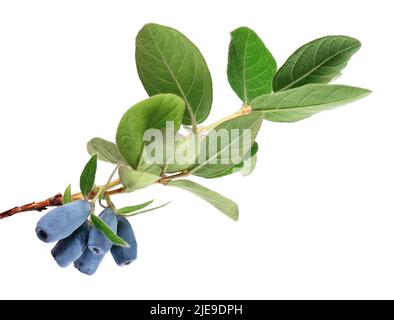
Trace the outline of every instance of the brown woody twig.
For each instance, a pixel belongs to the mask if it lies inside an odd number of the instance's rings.
[[[63,203],[63,197],[60,193],[56,195],[43,201],[30,203],[22,206],[16,207],[13,208],[2,213],[0,213],[0,219],[6,218],[14,215],[18,213],[30,211],[38,211],[40,212],[47,209],[48,207],[61,206]]]
[[[12,208],[0,214],[0,220],[14,215],[19,213],[32,211],[36,211],[40,212],[52,207],[63,206],[63,197],[60,193],[56,195],[43,201],[30,203],[22,206]],[[117,189],[105,192],[109,195],[112,195],[122,193],[125,189],[122,187]],[[72,196],[73,201],[74,200],[84,199],[80,194],[76,194]],[[93,191],[89,194],[88,199],[93,199],[97,192]]]

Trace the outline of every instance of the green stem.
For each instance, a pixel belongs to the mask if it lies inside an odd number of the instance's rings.
[[[187,102],[186,105],[190,118],[190,119],[192,126],[192,130],[194,134],[197,134],[198,132],[197,122],[194,114],[189,104]]]
[[[115,168],[114,170],[109,177],[108,181],[107,182],[104,186],[99,187],[97,193],[92,200],[93,204],[94,203],[98,200],[101,201],[102,196],[104,195],[111,185],[111,180],[112,182],[113,177],[119,168],[120,166],[120,164],[118,164]]]
[[[244,105],[239,111],[231,114],[207,126],[199,128],[198,131],[198,133],[205,133],[215,128],[221,124],[227,121],[231,120],[240,116],[248,114],[252,112],[252,108],[248,105]]]
[[[165,184],[174,179],[178,178],[185,177],[191,174],[191,171],[187,170],[184,171],[170,176],[166,176],[162,178],[157,181],[159,183]]]

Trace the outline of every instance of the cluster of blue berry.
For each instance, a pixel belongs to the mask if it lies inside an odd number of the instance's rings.
[[[100,230],[87,221],[92,209],[91,203],[83,200],[79,200],[54,209],[40,219],[36,228],[36,233],[39,239],[47,243],[58,241],[51,253],[58,265],[63,268],[68,266],[73,262],[76,269],[85,274],[90,275],[95,273],[106,254],[110,251],[117,265],[122,266],[127,265],[134,261],[137,257],[137,244],[132,227],[126,218],[115,214],[112,208],[106,208],[99,216],[112,230],[116,234],[127,242],[128,247],[115,246]]]

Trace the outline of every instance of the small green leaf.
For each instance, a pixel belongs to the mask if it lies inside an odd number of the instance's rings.
[[[95,179],[97,168],[97,155],[93,155],[86,165],[83,171],[82,172],[80,179],[80,188],[82,193],[84,197],[87,197],[93,188],[94,187]]]
[[[173,94],[159,94],[138,103],[127,111],[122,118],[117,129],[116,142],[120,152],[129,165],[136,170],[141,162],[141,157],[144,147],[144,135],[148,129],[161,129],[166,128],[167,121],[173,121],[175,133],[179,130],[185,108],[185,103],[181,98]]]
[[[126,163],[119,151],[117,145],[109,141],[96,137],[89,141],[87,145],[87,149],[90,155],[97,154],[99,160],[115,164],[126,164]]]
[[[99,229],[114,245],[124,247],[129,247],[129,244],[124,240],[113,232],[111,228],[100,218],[92,213],[91,218],[93,225]]]
[[[272,55],[258,36],[254,31],[246,27],[242,27],[235,30],[231,33],[232,37],[229,50],[227,73],[229,83],[233,89],[244,103],[249,104],[255,97],[272,92],[272,81],[277,67],[276,62]]]
[[[136,42],[136,61],[138,73],[145,89],[150,96],[161,93],[173,93],[183,98],[186,104],[187,111],[183,116],[182,124],[192,124],[192,119],[194,116],[197,123],[203,122],[209,115],[212,103],[212,82],[210,73],[207,65],[202,55],[199,50],[188,38],[178,31],[172,28],[156,24],[151,23],[144,26],[137,35]]]
[[[63,205],[65,205],[72,202],[71,185],[68,185],[64,192],[63,197]]]
[[[166,206],[170,203],[172,202],[168,202],[164,204],[159,206],[144,210],[140,211],[133,212],[130,214],[125,214],[122,216],[129,217],[137,215],[148,212],[156,210],[162,208]]]
[[[207,188],[189,180],[173,180],[168,183],[168,185],[180,188],[191,192],[195,194],[208,202],[230,218],[234,220],[238,220],[239,216],[238,205],[231,200]]]
[[[130,192],[147,187],[157,182],[160,178],[160,176],[146,172],[143,172],[132,169],[131,167],[121,166],[119,169],[119,176],[122,183],[126,189],[126,192]]]
[[[261,96],[252,101],[251,105],[254,110],[262,110],[265,119],[278,122],[294,122],[304,119],[324,110],[328,110],[364,97],[368,95],[370,91],[362,88],[340,85],[311,84],[297,88],[268,95]]]
[[[212,178],[241,162],[247,152],[249,151],[253,144],[259,131],[263,118],[263,113],[259,112],[253,112],[249,114],[240,116],[222,123],[207,135],[205,141],[205,158],[201,154],[199,157],[199,163],[192,171],[193,174],[205,178]],[[229,139],[221,139],[223,132]],[[233,135],[234,132],[238,132],[238,135]],[[238,161],[234,156],[235,154],[239,159]],[[248,132],[251,136],[247,136]]]
[[[284,91],[293,88],[299,87],[307,84],[320,83],[328,83],[339,75],[342,69],[345,68],[352,55],[360,49],[361,43],[356,39],[346,36],[327,36],[310,42],[301,47],[292,54],[284,64],[277,72],[274,78],[273,85],[274,91]]]
[[[153,200],[137,205],[125,207],[117,210],[117,214],[120,215],[126,215],[131,213],[142,209],[150,205],[155,200]]]

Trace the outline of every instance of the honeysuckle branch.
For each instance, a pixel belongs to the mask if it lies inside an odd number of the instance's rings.
[[[111,196],[112,195],[120,194],[124,192],[127,189],[124,187],[120,187],[120,188],[112,190],[110,190],[106,192],[105,192],[104,196],[109,195]]]
[[[0,219],[2,219],[13,216],[14,215],[22,212],[33,211],[38,211],[40,212],[47,209],[48,207],[61,206],[63,203],[63,197],[60,193],[56,195],[43,201],[38,202],[34,202],[21,206],[10,209],[2,213],[0,213]]]
[[[60,193],[45,200],[38,202],[34,202],[21,206],[10,209],[0,214],[0,219],[3,219],[19,213],[31,211],[43,211],[51,207],[59,206],[63,205],[63,195]],[[126,188],[122,187],[112,190],[110,190],[122,184],[120,179],[111,180],[114,174],[117,170],[119,166],[118,165],[105,185],[95,187],[90,193],[87,198],[87,200],[95,201],[104,196],[109,196],[119,194],[124,192]],[[248,105],[244,105],[240,110],[225,117],[207,126],[196,129],[194,125],[194,132],[198,132],[198,134],[206,133],[215,128],[224,122],[249,113],[252,112],[252,108]],[[193,173],[191,170],[187,170],[171,175],[165,175],[165,168],[161,174],[161,178],[156,182],[162,184],[166,184],[171,180],[188,176]],[[73,201],[85,199],[81,193],[76,193],[71,196]]]
[[[63,196],[60,192],[54,196],[42,201],[29,203],[21,206],[10,209],[0,214],[0,220],[14,215],[19,213],[32,211],[36,211],[40,212],[45,210],[50,207],[54,207],[63,205]],[[107,190],[104,194],[113,195],[123,193],[126,188],[122,187],[112,190],[108,190],[120,185],[121,183],[120,179],[115,179],[108,184]],[[107,185],[97,187],[88,195],[87,199],[91,200],[95,198],[100,190],[106,187]],[[80,200],[85,199],[81,193],[77,193],[72,195],[72,201]]]
[[[120,179],[116,179],[112,181],[107,183],[106,185],[96,187],[93,191],[89,194],[88,199],[91,200],[97,195],[97,193],[104,189],[108,190],[120,185],[121,185],[121,183]],[[72,195],[72,199],[73,201],[78,200],[80,200],[84,198],[82,194],[83,193],[77,193]]]

